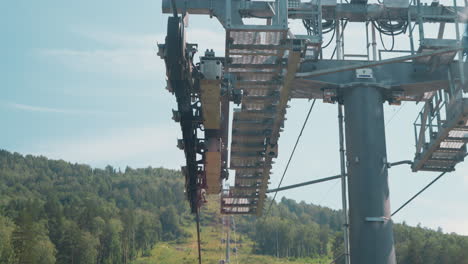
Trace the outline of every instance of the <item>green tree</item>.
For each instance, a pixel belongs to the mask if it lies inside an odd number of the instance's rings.
[[[8,264],[12,264],[15,263],[15,259],[14,250],[12,243],[12,235],[15,228],[13,221],[8,218],[1,215],[0,216],[0,263]]]
[[[106,224],[104,231],[101,237],[100,243],[102,244],[102,253],[101,257],[102,263],[107,264],[122,264],[121,237],[121,233],[123,229],[121,220],[115,219],[110,219]]]
[[[73,263],[87,264],[90,263],[94,263],[97,261],[98,255],[98,250],[99,242],[98,238],[93,236],[90,232],[82,231],[77,245],[77,251],[80,253],[76,255],[76,262]]]
[[[47,235],[43,234],[37,238],[32,248],[31,249],[32,263],[37,264],[55,264],[56,262],[55,253],[56,255],[56,250],[54,245],[50,240]]]
[[[168,240],[173,240],[179,235],[181,235],[181,231],[179,225],[180,225],[179,218],[177,214],[176,209],[172,206],[168,206],[161,209],[160,219],[162,227],[163,233],[163,239],[167,241]]]

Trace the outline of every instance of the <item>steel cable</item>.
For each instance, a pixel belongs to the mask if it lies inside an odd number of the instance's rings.
[[[277,187],[277,189],[281,187],[281,185],[289,167],[291,161],[293,157],[301,137],[307,123],[309,119],[311,113],[316,101],[316,99],[314,99],[307,114],[306,119],[305,119],[300,132],[298,136],[285,168],[282,175],[281,179]],[[269,215],[273,202],[275,201],[278,191],[276,191],[270,203],[266,215],[265,213],[265,217]]]
[[[395,211],[393,212],[391,216],[393,216],[396,214],[405,207],[411,202],[418,196],[422,193],[446,174],[448,172],[444,172],[442,173],[427,185],[420,191],[417,193],[401,206]]]

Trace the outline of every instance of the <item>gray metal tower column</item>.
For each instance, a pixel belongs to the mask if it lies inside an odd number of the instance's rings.
[[[387,168],[385,132],[383,106],[384,100],[380,88],[362,86],[344,89],[343,94],[345,110],[346,145],[347,149],[350,223],[350,252],[352,264],[396,264],[390,206]]]

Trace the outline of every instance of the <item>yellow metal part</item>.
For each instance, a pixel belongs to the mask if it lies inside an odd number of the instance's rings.
[[[221,190],[221,154],[220,152],[205,152],[205,169],[207,185],[207,194],[219,194]]]
[[[204,120],[203,124],[205,129],[220,129],[221,110],[220,109],[220,93],[221,81],[217,80],[201,80],[200,83],[201,92],[202,110]]]

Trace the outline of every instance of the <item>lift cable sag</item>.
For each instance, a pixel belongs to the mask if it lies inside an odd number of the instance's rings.
[[[329,263],[330,264],[338,263],[336,262],[342,259],[341,258],[345,256],[345,253],[341,253],[341,254]]]
[[[427,185],[420,191],[411,198],[401,206],[394,212],[393,212],[391,216],[393,216],[396,214],[407,205],[423,192],[433,184],[439,180],[441,178],[448,172],[446,171],[447,172],[443,172],[437,177]],[[464,158],[468,156],[468,152],[467,154],[465,154]]]
[[[309,118],[312,110],[315,104],[316,100],[317,99],[314,99],[311,105],[307,115],[300,132],[298,136],[293,149],[289,158],[286,166],[284,170],[280,181],[277,187],[277,189],[280,188],[287,171],[289,167],[291,161],[294,155],[295,151],[297,147],[301,137]],[[271,209],[273,202],[274,202],[278,191],[276,191],[270,203],[266,214],[265,215],[267,217]]]
[[[393,114],[388,120],[385,124],[386,127],[398,114],[401,110],[406,104],[407,103],[406,101],[400,106],[402,107],[399,107],[397,111],[394,113]]]
[[[441,178],[448,172],[446,171],[447,172],[443,172],[437,177],[427,185],[421,190],[412,197],[395,211],[393,212],[391,216],[393,216],[399,212],[402,209],[415,199],[418,196],[422,193]]]

